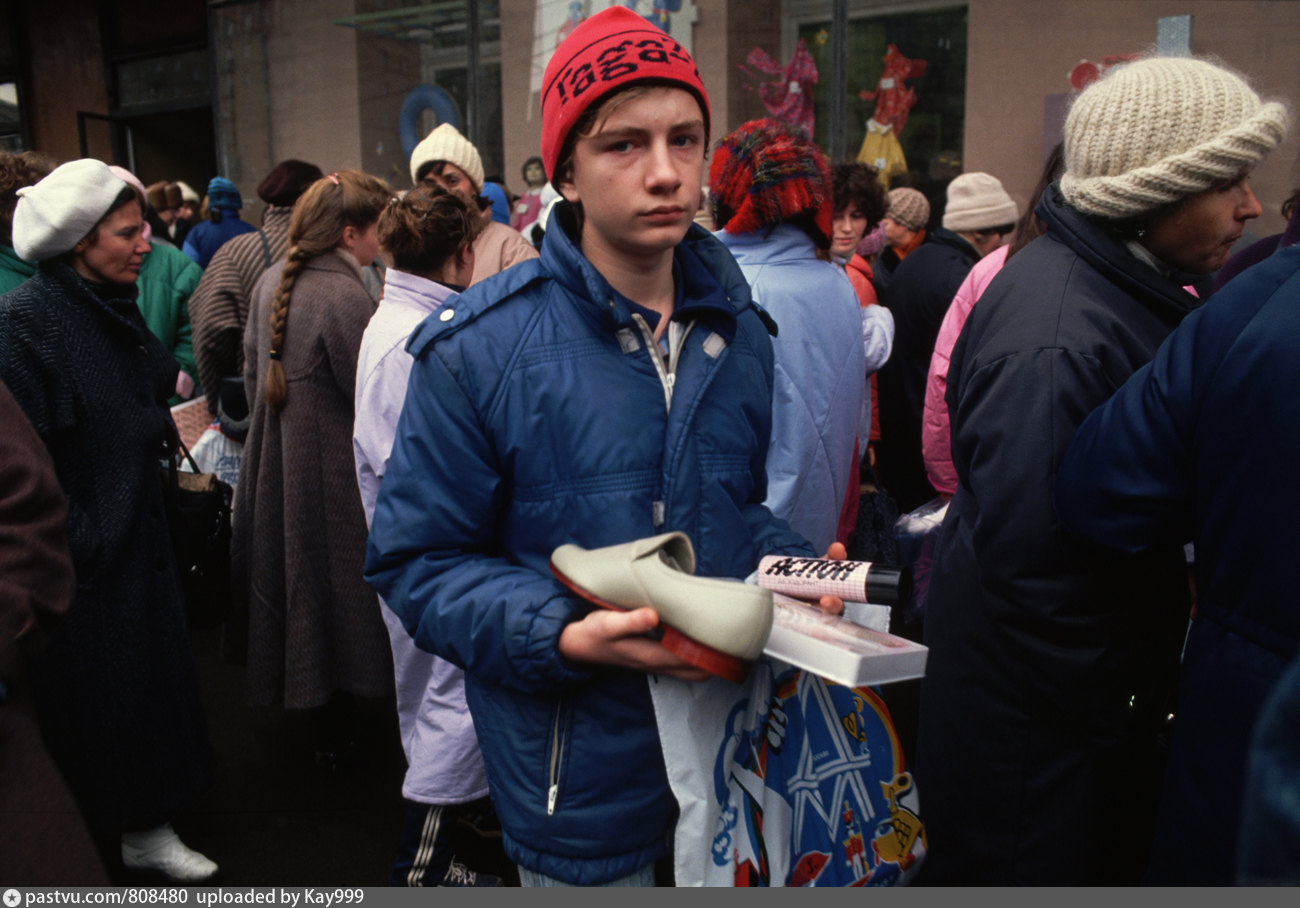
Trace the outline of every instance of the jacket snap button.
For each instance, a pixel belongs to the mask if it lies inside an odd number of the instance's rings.
[[[449,309],[445,309],[439,314],[439,319],[444,322],[450,321],[454,316],[454,310]]]

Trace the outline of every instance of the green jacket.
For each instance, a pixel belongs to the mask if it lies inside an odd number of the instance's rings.
[[[202,269],[191,259],[173,246],[152,241],[150,253],[146,255],[139,275],[137,304],[149,329],[173,355],[182,370],[197,380],[198,373],[192,346],[192,330],[188,310],[188,301],[202,277]],[[172,397],[171,404],[180,403],[180,398]]]
[[[0,293],[6,293],[22,284],[35,273],[36,267],[35,263],[29,262],[18,257],[13,248],[8,245],[0,245]]]

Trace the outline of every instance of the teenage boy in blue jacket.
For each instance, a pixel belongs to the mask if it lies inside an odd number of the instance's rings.
[[[506,850],[525,884],[652,885],[655,863],[669,855],[677,809],[669,787],[650,695],[658,674],[698,681],[704,674],[646,637],[659,622],[654,610],[590,611],[549,573],[549,555],[564,542],[594,549],[680,529],[693,540],[699,575],[745,578],[765,553],[814,554],[812,547],[762,505],[772,413],[773,355],[767,326],[735,261],[718,241],[694,224],[710,124],[707,97],[692,58],[670,37],[627,9],[615,6],[584,21],[555,52],[544,77],[542,158],[561,195],[538,260],[519,264],[453,298],[414,333],[408,347],[415,362],[371,531],[365,574],[421,646],[465,668],[468,703],[478,732]]]

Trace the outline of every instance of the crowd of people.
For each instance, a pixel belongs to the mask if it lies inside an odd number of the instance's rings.
[[[457,859],[456,818],[492,811],[524,886],[671,883],[678,811],[665,766],[652,679],[704,680],[706,662],[659,644],[668,628],[654,608],[594,608],[553,573],[550,555],[563,544],[590,550],[684,532],[700,577],[746,579],[766,554],[892,560],[864,526],[875,499],[901,509],[946,508],[927,564],[924,614],[906,630],[929,648],[911,752],[927,852],[906,878],[925,885],[1300,883],[1296,663],[1300,631],[1288,530],[1300,419],[1286,376],[1300,371],[1300,204],[1287,202],[1288,230],[1232,255],[1259,206],[1250,173],[1286,136],[1288,112],[1220,64],[1149,56],[1115,68],[1077,95],[1038,184],[1020,202],[992,173],[962,172],[936,200],[902,184],[886,190],[867,164],[831,162],[803,130],[769,118],[721,134],[691,56],[645,19],[617,6],[584,20],[554,52],[543,77],[541,152],[524,163],[522,197],[486,178],[480,152],[451,123],[436,126],[410,155],[411,188],[290,158],[259,182],[260,225],[242,220],[240,190],[218,175],[201,202],[183,182],[152,182],[95,159],[58,162],[33,151],[0,155],[0,476],[0,852],[18,877],[94,885],[146,870],[185,884],[217,879],[219,858],[189,849],[171,827],[215,774],[159,470],[181,447],[169,407],[201,397],[217,434],[239,446],[225,655],[244,666],[248,703],[310,713],[313,759],[324,773],[350,772],[363,757],[357,698],[391,698],[399,715],[407,812],[389,880],[393,886],[495,886],[503,881]],[[855,620],[854,606],[826,596],[819,607]]]

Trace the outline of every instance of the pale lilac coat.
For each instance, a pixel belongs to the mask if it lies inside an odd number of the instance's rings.
[[[465,698],[463,670],[417,647],[395,614],[377,597],[376,605],[387,627],[392,648],[400,733],[408,765],[402,792],[407,800],[425,804],[465,803],[488,794],[486,772]],[[383,297],[363,336],[357,364],[356,409],[353,444],[358,484],[368,527],[371,522],[380,485],[392,448],[413,361],[405,346],[411,332],[454,294],[450,287],[391,268],[386,271]]]
[[[1009,248],[1006,244],[990,253],[975,264],[958,289],[939,329],[929,368],[924,400],[922,422],[922,452],[928,480],[941,495],[950,496],[956,493],[958,479],[951,458],[951,436],[948,411],[945,399],[950,356],[970,311],[989,284],[1005,263]]]

